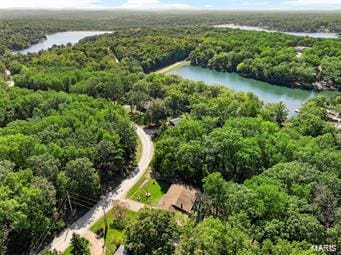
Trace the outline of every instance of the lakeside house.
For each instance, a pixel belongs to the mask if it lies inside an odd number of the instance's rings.
[[[336,111],[328,110],[327,108],[327,116],[329,120],[336,123],[335,126],[336,129],[339,130],[341,129],[341,117],[340,113],[334,112]]]
[[[300,46],[296,46],[295,49],[296,53],[296,57],[299,58],[302,56],[304,50],[310,47]]]
[[[190,214],[195,203],[197,198],[198,190],[197,190],[190,186],[177,184],[173,184],[168,190],[167,192],[159,202],[158,206],[161,210],[162,209],[174,212],[180,212],[185,214],[188,215]]]

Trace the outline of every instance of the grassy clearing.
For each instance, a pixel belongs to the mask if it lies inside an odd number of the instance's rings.
[[[115,252],[118,247],[118,246],[122,244],[124,239],[124,235],[122,230],[115,227],[113,223],[114,218],[114,214],[113,210],[112,210],[107,213],[107,219],[109,227],[108,229],[106,241],[106,254],[111,255]],[[101,229],[105,230],[103,229],[105,228],[104,217],[103,217],[95,223],[90,229],[95,234]],[[137,213],[132,211],[128,211],[125,217],[125,221],[132,219],[137,217]]]
[[[138,191],[140,187],[146,180],[150,179],[151,168],[149,167],[144,174],[135,185],[131,188],[127,194],[127,197],[132,199],[132,196]]]
[[[144,180],[141,184],[129,197],[131,199],[148,205],[155,206],[156,206],[161,198],[167,191],[169,187],[170,186],[166,183],[162,181],[158,181],[154,179],[150,178]],[[151,195],[148,198],[147,194]]]
[[[183,66],[189,65],[191,63],[188,61],[180,61],[182,62],[178,62],[174,64],[161,69],[155,72],[156,73],[160,74],[163,73],[167,73],[173,70]]]

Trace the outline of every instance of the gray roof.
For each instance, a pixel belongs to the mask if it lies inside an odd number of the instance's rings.
[[[168,122],[171,122],[169,123],[175,126],[176,125],[181,121],[181,118],[175,118],[173,119],[172,119]]]

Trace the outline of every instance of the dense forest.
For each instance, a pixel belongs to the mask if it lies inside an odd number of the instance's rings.
[[[6,50],[10,49],[11,50],[20,50],[28,47],[42,40],[46,39],[46,35],[51,34],[57,32],[63,31],[63,29],[58,27],[49,26],[45,22],[44,24],[40,23],[29,24],[25,21],[19,20],[13,21],[0,21],[0,55],[4,54]]]
[[[103,11],[99,10],[79,11],[70,10],[56,11],[40,11],[10,10],[4,11],[0,10],[0,17],[4,20],[9,20],[22,19],[30,23],[54,25],[63,26],[78,26],[79,29],[97,29],[108,30],[116,28],[129,27],[162,26],[169,27],[169,26],[204,25],[211,25],[232,23],[241,25],[258,26],[265,28],[282,31],[301,32],[317,32],[322,31],[341,32],[340,11],[259,11],[239,11],[195,10],[139,11],[119,10]]]
[[[9,53],[18,37],[17,48],[24,47],[44,37],[47,33],[65,30],[60,17],[45,23],[43,17],[23,30],[16,30],[17,21],[2,23],[7,37],[0,36],[3,51],[0,57],[0,223],[0,254],[19,254],[29,249],[43,233],[51,236],[63,228],[70,218],[81,214],[81,205],[74,215],[63,209],[66,191],[76,200],[79,194],[96,201],[108,186],[131,172],[137,143],[132,121],[158,129],[155,135],[155,153],[152,168],[154,174],[170,182],[180,182],[193,185],[201,191],[193,214],[181,225],[172,213],[150,209],[143,210],[125,229],[127,247],[133,255],[204,254],[210,255],[241,254],[273,254],[308,255],[315,254],[310,245],[319,244],[338,244],[341,233],[340,196],[340,171],[341,167],[340,134],[328,119],[327,110],[341,112],[341,96],[317,97],[307,102],[293,119],[288,119],[288,112],[283,103],[265,104],[251,93],[239,93],[220,86],[186,80],[176,76],[153,73],[157,69],[188,58],[195,64],[221,71],[236,71],[246,76],[283,85],[297,84],[310,88],[314,82],[323,82],[325,86],[340,88],[340,71],[341,45],[338,40],[303,38],[280,34],[215,29],[206,27],[140,28],[116,29],[110,34],[86,38],[75,45],[56,46],[47,51],[26,55]],[[16,88],[8,88],[2,78],[8,79],[7,69],[12,73]],[[168,120],[181,117],[180,123],[173,127],[168,126]],[[299,46],[306,46],[299,58],[294,48]],[[82,23],[75,14],[75,23],[70,22],[69,27]],[[175,25],[185,21],[174,15]],[[38,24],[55,24],[48,30]],[[90,19],[89,28],[95,28],[97,23]],[[122,104],[130,105],[130,113],[123,109]],[[208,23],[214,22],[205,16]],[[102,24],[111,23],[105,19]]]
[[[136,139],[133,127],[122,107],[116,106],[104,100],[96,100],[86,96],[77,96],[54,92],[35,92],[27,90],[14,88],[9,89],[1,88],[0,93],[1,98],[0,107],[0,189],[0,252],[4,254],[3,247],[6,246],[8,254],[19,254],[24,251],[46,231],[51,234],[63,227],[63,219],[67,220],[71,214],[61,208],[67,191],[74,196],[81,195],[97,200],[108,184],[129,173],[132,169],[132,163],[134,158]],[[59,215],[62,211],[66,215]]]
[[[201,27],[185,27],[180,28],[124,29],[117,29],[111,34],[85,39],[75,46],[57,47],[49,51],[38,54],[19,55],[15,56],[11,55],[3,59],[4,64],[8,66],[12,74],[16,74],[15,79],[17,86],[33,89],[51,89],[69,91],[71,85],[75,85],[74,90],[84,90],[87,77],[94,79],[94,73],[114,68],[116,73],[107,75],[119,76],[125,80],[137,80],[130,75],[126,76],[119,74],[150,72],[188,58],[192,65],[197,65],[224,72],[237,72],[243,76],[269,82],[278,85],[321,90],[328,89],[341,90],[341,41],[337,39],[320,39],[299,37],[277,33],[272,33]],[[122,94],[118,94],[116,98],[121,98]],[[118,60],[122,65],[117,65]]]
[[[56,32],[64,31],[89,30],[96,30],[109,31],[121,28],[187,26],[204,26],[230,23],[244,25],[257,26],[280,31],[299,32],[316,32],[323,31],[341,33],[341,27],[340,12],[292,12],[258,12],[198,11],[158,12],[146,11],[134,12],[125,10],[117,11],[29,11],[31,12],[17,10],[5,11],[0,11],[0,54],[3,54],[5,48],[12,50],[20,50],[45,38],[46,35]]]
[[[284,124],[285,114],[281,105],[266,105],[262,108],[257,107],[256,101],[245,100],[254,107],[250,112],[233,109],[231,114],[224,112],[235,103],[238,107],[241,100],[234,100],[225,95],[220,98],[219,94],[204,93],[210,97],[199,102],[202,115],[198,115],[197,107],[193,106],[191,112],[185,116],[177,126],[164,129],[157,140],[156,153],[153,164],[154,170],[166,180],[182,181],[202,188],[203,192],[196,210],[196,221],[186,226],[180,238],[180,244],[177,248],[178,254],[198,254],[202,250],[210,254],[250,254],[287,254],[314,254],[309,244],[324,243],[337,243],[340,236],[340,170],[341,164],[340,137],[326,119],[326,110],[332,108],[340,110],[340,97],[328,100],[322,96],[309,101],[295,118]],[[212,112],[203,110],[211,106],[212,102],[217,102]],[[195,97],[197,92],[189,91],[190,98]],[[230,103],[221,104],[224,99]],[[210,86],[209,91],[215,90]],[[176,83],[170,87],[177,87]]]
[[[156,145],[153,166],[154,174],[160,178],[172,182],[180,182],[193,185],[202,190],[197,207],[189,222],[174,229],[175,217],[164,212],[144,211],[137,219],[127,226],[127,245],[133,254],[199,254],[203,251],[208,254],[315,254],[310,245],[322,243],[336,244],[340,235],[340,171],[341,164],[340,137],[333,123],[328,122],[327,108],[339,112],[341,105],[340,96],[332,98],[318,97],[306,103],[295,118],[287,121],[287,111],[282,103],[263,105],[253,94],[238,93],[219,86],[208,86],[203,83],[186,80],[173,76],[150,74],[135,87],[134,93],[141,92],[151,99],[151,106],[143,115],[146,124],[161,125],[161,129],[156,135]],[[167,126],[166,121],[175,116],[181,116],[181,122],[174,127]],[[153,242],[156,229],[163,234],[157,243]],[[171,244],[174,239],[180,240],[175,249]]]
[[[206,37],[203,40],[190,55],[191,64],[210,68],[218,71],[237,72],[244,76],[276,84],[295,87],[320,89],[329,88],[340,90],[341,86],[341,48],[341,41],[337,39],[328,39],[324,40],[300,37],[290,36],[278,33],[273,33],[246,31],[231,31],[220,30],[208,32]]]

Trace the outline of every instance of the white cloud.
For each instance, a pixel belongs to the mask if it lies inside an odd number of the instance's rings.
[[[168,4],[162,3],[158,0],[129,0],[121,6],[122,8],[133,9],[188,9],[192,8],[190,5],[174,3],[172,4]]]
[[[289,0],[284,2],[284,4],[286,4],[294,6],[308,7],[321,6],[325,6],[325,7],[329,6],[340,7],[341,9],[341,0]]]
[[[77,8],[81,9],[88,8],[100,8],[101,6],[102,0],[0,0],[0,9],[11,8],[18,8],[47,9],[63,9],[61,8],[70,9]]]
[[[93,9],[106,8],[117,9],[121,8],[126,9],[188,9],[192,7],[189,5],[177,3],[166,4],[161,2],[160,0],[127,0],[124,4],[120,5],[115,5],[109,6],[103,4],[104,0],[0,0],[0,9],[13,8],[19,8],[42,9]]]
[[[104,4],[106,0],[0,0],[0,9],[11,8],[21,8],[44,9],[99,9],[103,8],[116,9],[186,9],[195,9],[194,6],[168,1],[172,3],[163,3],[163,0],[125,0],[125,3],[118,5],[114,5],[109,6]],[[239,0],[239,9],[313,9],[341,9],[341,0],[282,0],[277,6],[273,6],[269,0],[261,0],[255,1],[249,0],[245,1]],[[211,5],[205,5],[201,8],[210,9],[214,9],[218,7]],[[235,9],[236,5],[230,8]],[[180,2],[183,0],[174,0]]]

